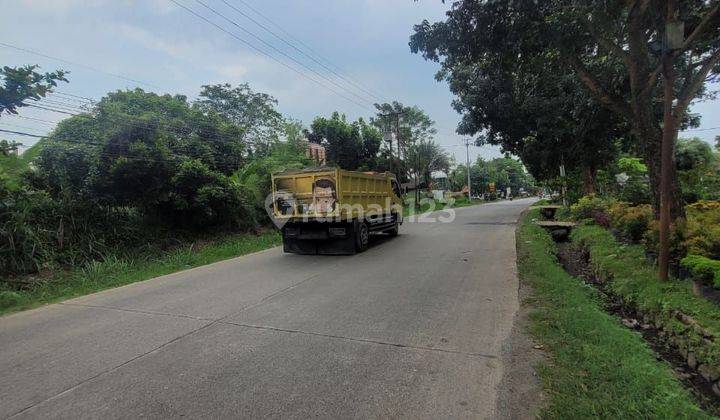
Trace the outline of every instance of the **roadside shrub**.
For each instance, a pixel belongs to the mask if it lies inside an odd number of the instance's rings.
[[[25,189],[11,189],[0,183],[0,274],[30,273],[38,271],[44,263],[51,259],[55,254],[55,249],[52,243],[56,233],[46,228],[48,219],[52,219],[57,210],[55,204],[47,194]]]
[[[715,287],[720,287],[720,260],[713,260],[703,256],[690,254],[681,260],[680,264],[689,270],[692,276],[700,280],[708,281],[712,281]]]
[[[14,306],[19,305],[23,300],[23,296],[16,292],[10,291],[0,291],[0,310]]]
[[[575,204],[573,204],[570,208],[571,215],[577,220],[592,219],[594,214],[607,212],[607,202],[593,194],[592,194],[581,197]]]
[[[626,178],[622,185],[616,186],[616,193],[619,200],[630,203],[634,205],[651,203],[651,195],[647,173],[647,167],[640,158],[634,157],[622,157],[617,160],[615,171],[616,171],[614,182],[618,181],[617,175]]]
[[[606,212],[598,211],[592,211],[592,218],[595,224],[596,224],[603,227],[609,227],[610,225],[610,220],[609,216]]]
[[[127,260],[121,259],[113,255],[102,261],[96,260],[88,262],[82,270],[83,278],[88,281],[98,284],[102,284],[114,279],[117,274],[125,272],[130,268],[130,264]]]
[[[678,257],[686,255],[687,249],[684,242],[686,226],[684,221],[680,220],[679,221],[670,225],[670,235],[669,242],[670,252],[672,256]],[[643,236],[642,241],[647,250],[657,252],[659,248],[659,222],[656,220],[651,220],[648,226],[648,229]]]
[[[170,206],[166,209],[165,213],[170,221],[177,225],[191,227],[197,229],[222,225],[236,227],[247,227],[255,225],[251,206],[247,201],[247,195],[240,186],[223,174],[212,170],[205,164],[196,159],[183,161],[170,181]]]
[[[608,213],[610,220],[611,226],[618,229],[621,224],[621,221],[624,215],[627,211],[627,208],[631,206],[626,202],[620,201],[616,201],[610,205],[608,209]]]
[[[650,224],[653,219],[653,215],[651,206],[646,204],[634,206],[631,206],[623,202],[616,202],[611,205],[608,211],[611,225],[623,234],[623,236],[634,242],[638,242],[642,240]]]
[[[720,259],[720,202],[716,201],[700,201],[686,207],[686,228],[683,245],[687,248],[689,253],[704,256],[713,259]]]

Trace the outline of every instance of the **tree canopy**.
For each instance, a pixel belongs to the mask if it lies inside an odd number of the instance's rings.
[[[268,94],[255,92],[246,83],[235,87],[228,84],[207,85],[203,86],[198,100],[194,105],[206,114],[215,113],[233,124],[239,132],[239,137],[241,141],[252,146],[249,150],[262,154],[267,154],[270,143],[277,141],[282,133],[282,125],[283,117],[276,108],[277,100]]]
[[[367,170],[375,170],[377,156],[382,140],[382,135],[379,130],[367,123],[361,118],[354,122],[348,122],[345,115],[334,112],[330,118],[318,117],[314,120],[307,135],[309,141],[324,145],[326,149],[326,156],[329,163],[337,165],[343,169],[352,170],[362,169]]]
[[[38,65],[29,65],[21,67],[12,67],[4,66],[0,71],[0,78],[3,82],[0,86],[0,118],[3,113],[17,114],[17,108],[27,106],[26,99],[37,100],[49,94],[59,81],[67,82],[66,76],[67,72],[60,70],[54,72],[44,73],[37,73]]]
[[[673,118],[679,123],[690,121],[687,108],[691,101],[703,92],[703,85],[708,75],[717,75],[720,56],[720,42],[714,35],[718,22],[718,5],[705,2],[691,2],[681,10],[669,12],[664,2],[650,0],[626,2],[576,2],[568,0],[533,2],[510,0],[478,2],[468,0],[454,2],[445,21],[431,24],[425,21],[416,26],[410,42],[411,49],[428,59],[442,62],[437,78],[447,80],[456,98],[454,105],[464,116],[459,128],[460,133],[476,134],[486,130],[488,141],[512,146],[534,128],[535,116],[532,112],[522,115],[523,107],[529,100],[546,98],[542,92],[527,88],[538,84],[555,85],[555,80],[546,70],[572,76],[596,102],[629,126],[648,165],[656,206],[659,201],[660,160],[662,100],[661,54],[667,24],[683,21],[682,42],[672,48],[672,62],[678,73],[673,95],[678,99],[672,111]],[[676,134],[677,124],[670,128]]]

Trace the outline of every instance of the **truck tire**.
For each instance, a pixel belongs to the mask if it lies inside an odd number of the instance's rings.
[[[369,240],[370,230],[368,225],[364,222],[357,222],[355,232],[356,251],[361,252],[365,251],[369,245]]]
[[[394,222],[393,227],[389,230],[387,231],[390,237],[394,237],[398,236],[399,232],[399,221],[396,215],[394,218]]]

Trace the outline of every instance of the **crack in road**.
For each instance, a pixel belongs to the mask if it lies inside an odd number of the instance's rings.
[[[315,336],[343,340],[345,341],[367,343],[402,348],[427,351],[431,351],[454,354],[469,356],[495,359],[498,356],[488,354],[467,352],[456,350],[438,348],[434,347],[416,346],[406,344],[389,342],[385,341],[370,339],[342,336],[330,334],[291,329],[238,323],[225,321],[218,322],[222,324],[261,330]]]
[[[377,348],[391,348],[406,349],[402,354],[412,354],[418,352],[429,352],[424,354],[438,354],[457,355],[474,358],[500,359],[500,349],[488,348],[489,352],[497,352],[493,354],[434,347],[430,342],[428,346],[417,346],[379,339],[355,337],[269,326],[247,324],[231,321],[232,317],[262,305],[288,293],[290,299],[295,299],[295,295],[292,291],[303,285],[317,280],[331,277],[337,271],[337,267],[352,262],[358,266],[373,265],[375,258],[379,258],[401,245],[414,246],[413,240],[434,241],[440,230],[449,228],[446,224],[437,223],[423,226],[423,230],[410,230],[406,235],[402,235],[391,242],[380,241],[374,248],[363,254],[351,258],[340,258],[330,263],[317,264],[317,272],[301,276],[301,272],[306,273],[315,267],[307,267],[302,271],[290,270],[284,273],[283,282],[297,280],[293,283],[279,286],[278,290],[272,291],[271,285],[265,284],[265,293],[256,293],[256,299],[250,300],[243,306],[238,304],[226,309],[230,313],[220,317],[206,317],[167,312],[122,307],[125,303],[116,302],[107,306],[82,303],[66,302],[58,303],[67,307],[81,307],[103,309],[109,311],[120,311],[150,316],[160,316],[177,318],[198,322],[198,325],[189,325],[190,330],[180,334],[176,337],[159,344],[150,349],[129,356],[127,360],[119,362],[114,365],[106,365],[104,370],[98,372],[87,378],[78,380],[74,385],[70,380],[48,390],[46,395],[54,393],[35,402],[25,400],[25,407],[19,404],[13,408],[15,412],[8,418],[14,418],[29,414],[68,397],[83,398],[82,392],[88,390],[82,386],[92,387],[105,376],[114,374],[120,370],[125,371],[134,369],[133,363],[143,360],[146,356],[159,357],[163,354],[174,355],[177,350],[170,346],[216,325],[229,325],[239,329],[252,329],[281,337],[281,334],[295,334],[298,338],[302,336],[317,337],[320,344],[324,343],[321,339],[335,340],[339,343],[343,342],[382,346]],[[494,212],[486,217],[500,221],[495,222],[479,220],[472,215],[450,227],[449,234],[469,232],[474,236],[475,230],[461,225],[492,225],[511,226],[515,224],[502,221],[507,220],[505,214],[498,216]],[[479,239],[467,239],[460,250],[460,254],[486,253]],[[457,256],[441,249],[433,255],[440,260],[447,261]],[[424,257],[423,252],[408,253],[407,262],[412,264],[414,256]],[[489,233],[503,232],[507,229],[490,229]],[[498,286],[488,279],[486,287]],[[464,334],[475,334],[475,330],[471,329]],[[439,358],[453,360],[452,356]],[[327,341],[325,345],[331,345],[332,341]],[[297,299],[305,297],[300,294]],[[465,359],[469,360],[483,360],[481,359]],[[174,299],[167,299],[172,303]]]
[[[217,321],[217,318],[210,318],[198,317],[190,315],[178,314],[144,310],[100,305],[96,305],[76,303],[59,302],[58,305],[77,307],[92,308],[112,310],[132,313],[164,316],[176,318],[197,320],[202,321]]]

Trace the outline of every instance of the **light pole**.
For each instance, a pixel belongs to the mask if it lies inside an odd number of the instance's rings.
[[[470,166],[469,151],[470,139],[465,139],[466,153],[466,161],[467,175],[468,195],[468,199],[471,200],[471,183]]]

